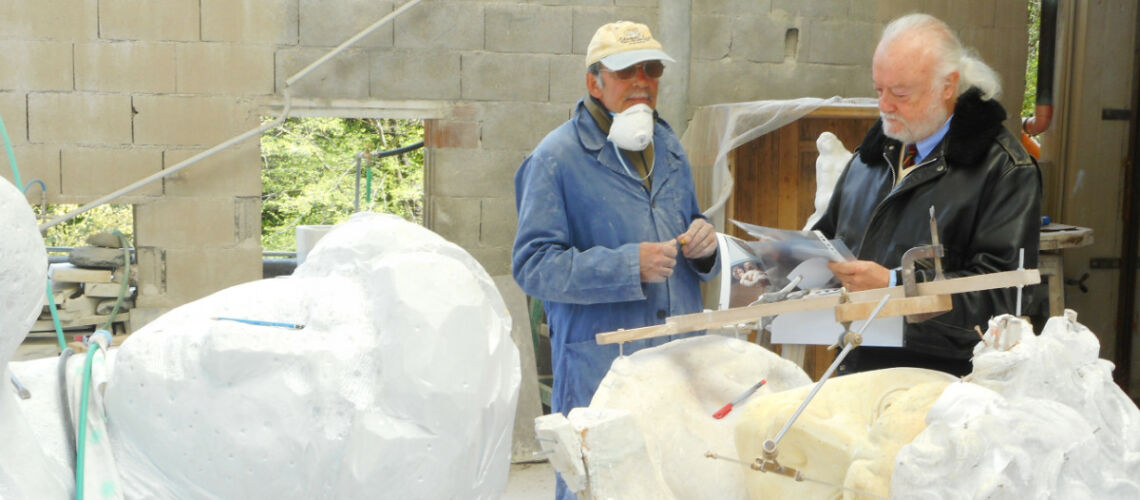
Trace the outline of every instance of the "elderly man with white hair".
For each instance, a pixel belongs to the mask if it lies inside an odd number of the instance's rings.
[[[1001,92],[998,74],[966,49],[946,23],[926,14],[911,14],[892,21],[884,30],[872,60],[872,77],[881,117],[866,136],[840,178],[825,214],[814,228],[849,245],[859,260],[831,264],[832,270],[848,290],[864,290],[901,284],[901,257],[910,248],[931,243],[930,216],[932,206],[945,252],[941,265],[947,278],[1011,270],[1019,266],[1019,250],[1024,249],[1026,268],[1036,267],[1040,226],[1041,175],[1035,161],[1002,124],[1007,114],[995,97]],[[903,348],[863,347],[852,352],[839,369],[845,373],[898,366],[924,367],[961,375],[971,372],[970,352],[979,339],[974,329],[994,315],[1016,311],[1016,294],[1004,289],[954,295],[953,311],[905,327]],[[1022,311],[1033,311],[1040,307],[1041,294],[1029,293]],[[915,273],[919,281],[932,280],[935,270],[923,267]]]

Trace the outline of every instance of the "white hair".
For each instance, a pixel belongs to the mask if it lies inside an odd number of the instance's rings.
[[[983,101],[997,98],[1001,92],[1000,76],[971,49],[964,48],[958,37],[946,23],[930,15],[918,13],[914,13],[895,19],[884,28],[879,44],[883,46],[901,36],[920,36],[926,38],[933,53],[938,60],[935,70],[935,79],[944,78],[954,72],[960,74],[955,95],[959,96],[975,86],[981,91]]]

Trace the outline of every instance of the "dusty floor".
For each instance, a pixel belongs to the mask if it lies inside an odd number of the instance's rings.
[[[554,498],[555,484],[555,478],[553,470],[549,462],[543,462],[512,464],[507,489],[501,500],[549,500]]]

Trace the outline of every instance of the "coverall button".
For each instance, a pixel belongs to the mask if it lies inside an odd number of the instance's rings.
[[[659,309],[657,312],[657,318],[660,319],[664,319],[666,316],[666,311],[663,309]]]

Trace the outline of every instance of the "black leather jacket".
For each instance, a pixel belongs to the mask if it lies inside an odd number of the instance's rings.
[[[960,96],[946,137],[894,190],[900,143],[883,135],[881,119],[869,132],[838,181],[826,212],[815,227],[827,236],[840,238],[860,259],[874,261],[892,270],[900,266],[903,253],[912,247],[931,243],[929,209],[933,206],[946,255],[941,261],[946,278],[1017,269],[1020,249],[1025,248],[1025,268],[1036,268],[1040,234],[1041,175],[1035,161],[1002,124],[1007,114],[997,101],[982,101],[976,88]],[[985,327],[992,315],[1015,312],[1016,289],[1005,289],[953,295],[954,310],[923,322],[905,325],[905,349],[952,359],[969,359],[979,338],[973,326]],[[1042,308],[1043,293],[1027,287],[1021,313],[1030,314]],[[934,271],[929,266],[916,272],[919,282],[933,279]]]

